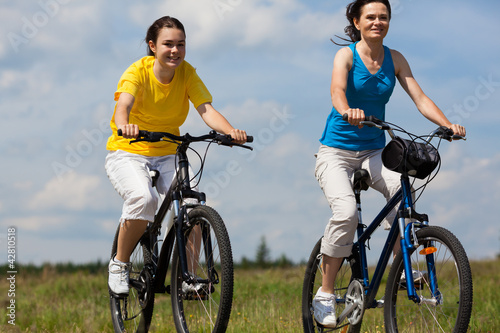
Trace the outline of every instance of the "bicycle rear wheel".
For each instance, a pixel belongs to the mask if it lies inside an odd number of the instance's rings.
[[[416,233],[419,246],[411,254],[411,263],[412,269],[418,271],[416,286],[417,295],[426,301],[418,304],[408,299],[405,283],[401,278],[404,267],[402,253],[397,254],[389,274],[385,296],[385,306],[384,313],[386,329],[391,332],[466,332],[468,327],[472,309],[473,289],[471,272],[467,256],[458,239],[450,232],[444,228],[432,226],[421,229]],[[430,287],[434,270],[438,288],[438,292],[433,294]],[[434,262],[434,269],[429,269],[428,262]]]
[[[110,303],[111,315],[114,329],[116,333],[129,332],[148,332],[151,322],[154,304],[154,292],[152,288],[152,270],[153,261],[152,257],[151,244],[156,244],[156,237],[146,231],[131,254],[130,259],[132,266],[130,273],[130,289],[128,297],[118,297],[110,293]],[[120,229],[120,225],[116,232],[112,248],[111,259],[115,257],[117,250],[117,242]]]
[[[186,243],[186,253],[189,273],[198,278],[207,281],[199,286],[201,288],[192,288],[183,280],[178,247],[175,247],[172,260],[171,297],[175,325],[178,332],[225,332],[228,324],[231,311],[233,292],[233,281],[234,277],[232,253],[228,234],[222,219],[215,210],[207,206],[197,206],[190,211],[188,215],[190,226],[184,232]]]
[[[337,330],[343,328],[342,332],[359,333],[361,328],[361,322],[355,325],[350,325],[347,318],[341,323],[337,323],[337,327],[334,329],[322,327],[315,320],[312,305],[312,301],[317,291],[322,284],[323,269],[322,268],[322,255],[320,251],[322,237],[316,244],[312,251],[306,267],[302,293],[302,309],[303,327],[305,333],[322,332],[328,332]],[[337,318],[345,308],[345,304],[347,290],[352,279],[360,277],[359,267],[353,257],[348,258],[344,258],[342,265],[337,275],[334,288],[337,299],[336,308],[336,312]],[[349,327],[345,331],[347,324]]]

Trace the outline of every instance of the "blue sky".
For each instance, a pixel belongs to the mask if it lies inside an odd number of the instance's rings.
[[[222,0],[118,1],[41,0],[0,2],[0,106],[2,139],[0,145],[0,246],[6,248],[7,227],[17,227],[18,262],[30,263],[107,260],[121,209],[121,198],[115,193],[104,172],[105,145],[114,104],[113,96],[119,77],[130,64],[145,55],[144,35],[150,24],[160,16],[170,15],[182,20],[187,30],[187,61],[194,65],[214,97],[214,105],[234,125],[255,136],[254,152],[211,147],[201,188],[209,195],[209,204],[215,207],[226,222],[232,241],[235,259],[253,258],[261,237],[265,236],[273,257],[284,255],[295,261],[306,259],[313,244],[322,234],[330,214],[328,205],[313,175],[314,155],[319,145],[318,141],[331,108],[329,89],[334,54],[338,49],[329,39],[344,32],[346,1],[253,0]],[[500,116],[499,20],[500,3],[493,1],[435,1],[393,0],[393,18],[385,44],[403,53],[423,89],[449,117],[468,128],[467,142],[442,143],[442,169],[418,203],[418,211],[429,213],[432,223],[449,228],[460,238],[470,257],[476,259],[491,258],[500,252],[500,226],[495,207],[500,199],[500,154],[496,134]],[[387,107],[387,119],[423,135],[435,127],[421,116],[410,99],[398,85]],[[384,202],[377,192],[367,192],[363,197],[366,223]],[[208,129],[195,111],[180,130],[200,135]],[[372,242],[376,246],[387,233],[381,230]]]

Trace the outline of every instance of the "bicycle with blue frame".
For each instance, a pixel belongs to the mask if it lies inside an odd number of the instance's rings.
[[[466,139],[456,135],[448,128],[439,127],[427,136],[416,136],[395,125],[368,116],[362,125],[387,130],[392,139],[383,150],[382,157],[385,167],[401,173],[401,187],[369,225],[362,224],[360,192],[368,189],[369,173],[365,170],[355,170],[353,177],[353,187],[358,213],[357,239],[354,243],[351,255],[343,260],[335,282],[337,326],[333,328],[320,325],[315,321],[312,300],[322,281],[322,270],[321,237],[314,247],[307,264],[302,291],[302,312],[304,333],[339,331],[343,332],[360,332],[365,309],[384,307],[385,332],[467,332],[472,309],[473,291],[471,271],[467,255],[460,242],[451,232],[444,228],[430,225],[428,215],[415,212],[415,194],[420,190],[419,198],[425,187],[433,178],[432,173],[440,163],[438,149],[430,143],[433,138],[449,140]],[[373,232],[380,226],[386,216],[399,204],[398,211],[370,281],[367,262],[367,245]],[[399,235],[401,249],[394,259],[388,274],[384,297],[377,301],[376,296]],[[415,190],[409,177],[425,179],[424,184]],[[409,140],[395,135],[396,130],[409,136]]]
[[[229,135],[222,135],[212,131],[208,134],[196,137],[188,134],[178,136],[163,132],[151,132],[140,130],[138,138],[130,142],[145,141],[149,142],[168,141],[178,145],[176,153],[176,173],[171,185],[156,214],[153,222],[149,224],[143,235],[136,245],[131,256],[131,266],[129,282],[130,290],[128,295],[117,295],[110,290],[110,306],[113,325],[115,332],[148,332],[151,324],[154,306],[155,294],[170,293],[174,323],[178,332],[226,332],[231,312],[233,292],[233,260],[229,236],[223,221],[219,214],[212,208],[206,205],[206,195],[195,190],[189,171],[188,149],[194,150],[201,162],[200,171],[193,178],[197,177],[199,182],[204,167],[206,156],[202,157],[189,145],[195,142],[205,142],[214,143],[225,146],[236,146],[251,149],[251,147],[235,143]],[[116,255],[120,227],[118,227],[112,247],[111,258]],[[160,174],[157,170],[149,170],[153,187]],[[170,259],[172,264],[170,285],[165,285]],[[163,241],[160,236],[163,223],[167,223]],[[246,142],[252,142],[253,138],[249,135]]]

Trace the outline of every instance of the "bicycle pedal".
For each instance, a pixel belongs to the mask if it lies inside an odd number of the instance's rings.
[[[108,291],[111,298],[123,299],[128,298],[129,294],[118,294],[114,292],[110,289],[108,287]]]
[[[164,293],[162,294],[166,293],[170,294],[170,286],[166,286],[162,285],[160,286],[155,289],[155,293]]]
[[[189,293],[191,294],[186,294],[184,295],[184,299],[190,301],[190,300],[197,301],[204,301],[208,300],[209,296],[208,294],[203,294]]]
[[[338,328],[340,326],[326,326],[320,323],[315,319],[315,324],[316,322],[317,327],[321,329],[321,332],[329,332],[333,330]],[[340,327],[342,327],[341,325]]]
[[[184,299],[187,300],[207,300],[209,299],[209,295],[213,293],[215,290],[214,286],[212,285],[208,291],[206,287],[206,286],[197,291],[191,291],[184,294]]]
[[[420,291],[424,289],[424,283],[422,282],[420,283],[414,283],[415,290]],[[399,290],[407,290],[407,287],[406,282],[403,282],[399,283]]]

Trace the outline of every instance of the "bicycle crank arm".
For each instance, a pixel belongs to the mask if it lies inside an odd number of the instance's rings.
[[[337,323],[342,323],[357,307],[357,303],[355,302],[348,306],[346,305],[345,309],[344,310],[339,316],[337,319]]]

